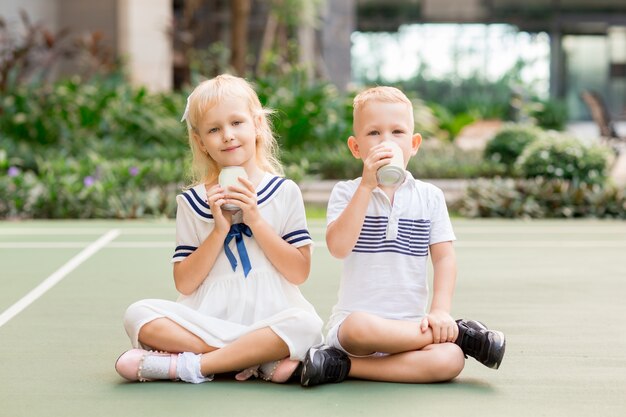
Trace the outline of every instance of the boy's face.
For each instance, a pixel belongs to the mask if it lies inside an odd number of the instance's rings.
[[[377,101],[373,101],[368,103],[355,113],[353,127],[355,134],[348,139],[348,145],[354,156],[360,159],[366,158],[371,148],[383,142],[388,141],[396,143],[402,150],[404,158],[404,168],[408,163],[410,157],[416,154],[421,143],[421,136],[413,133],[413,120],[410,107],[406,104],[399,102],[395,103]]]

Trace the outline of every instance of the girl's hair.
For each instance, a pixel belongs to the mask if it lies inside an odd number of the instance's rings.
[[[191,171],[192,179],[192,186],[201,183],[210,183],[217,179],[219,172],[219,168],[216,162],[202,150],[193,134],[199,134],[198,127],[203,117],[217,104],[226,97],[236,97],[244,99],[247,103],[247,109],[250,113],[254,121],[257,134],[256,141],[256,160],[258,167],[273,174],[282,175],[283,171],[277,156],[277,143],[272,131],[269,116],[273,111],[263,108],[255,91],[247,81],[241,78],[226,74],[222,74],[201,83],[192,91],[187,100],[187,105],[183,119],[187,122],[188,138],[192,156]]]
[[[402,91],[394,87],[386,86],[377,86],[364,90],[355,97],[353,103],[353,117],[369,103],[374,101],[390,103],[402,103],[406,104],[411,116],[412,121],[413,119],[413,107],[412,103]]]

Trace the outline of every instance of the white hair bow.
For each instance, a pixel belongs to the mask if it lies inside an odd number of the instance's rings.
[[[189,114],[190,100],[190,96],[188,96],[187,99],[186,106],[183,115],[181,119],[181,122],[187,121],[188,116]]]

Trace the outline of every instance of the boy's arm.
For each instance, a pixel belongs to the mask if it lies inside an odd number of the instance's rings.
[[[360,184],[350,201],[341,214],[337,219],[328,225],[327,229],[326,238],[327,246],[330,252],[334,257],[342,259],[349,255],[357,242],[365,217],[370,199],[373,191],[378,185],[376,173],[379,168],[387,163],[392,154],[383,144],[378,144],[370,149],[369,153],[363,160],[363,171]],[[356,141],[352,136],[349,141]]]
[[[433,281],[433,294],[430,311],[426,318],[422,322],[422,331],[425,331],[430,326],[433,330],[433,335],[434,343],[453,342],[456,338],[458,334],[458,328],[454,320],[450,314],[452,305],[452,300],[456,282],[456,259],[453,244],[449,241],[432,244],[430,248],[434,274]]]
[[[359,185],[351,200],[338,218],[327,226],[326,239],[328,250],[334,257],[342,259],[349,255],[357,242],[365,217],[367,209],[371,196],[372,190],[365,186]]]

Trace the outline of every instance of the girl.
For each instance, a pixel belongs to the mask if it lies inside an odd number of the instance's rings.
[[[175,286],[181,294],[177,302],[151,299],[133,303],[125,313],[124,325],[134,347],[120,356],[116,363],[117,373],[129,380],[179,379],[194,383],[211,380],[214,374],[242,370],[237,376],[238,381],[255,375],[274,382],[286,382],[294,372],[309,347],[320,342],[322,321],[296,287],[306,280],[310,270],[311,238],[307,230],[303,201],[297,184],[276,175],[282,171],[275,156],[276,144],[268,120],[268,110],[263,109],[255,92],[244,79],[228,75],[220,75],[197,86],[189,97],[183,118],[186,122],[192,155],[194,186],[177,197],[176,235],[177,245],[173,258]],[[248,179],[239,176],[239,184],[225,189],[217,183],[220,169],[230,166],[244,167]],[[225,205],[236,206],[239,210],[227,211]],[[171,353],[158,353],[143,349],[153,349]]]

